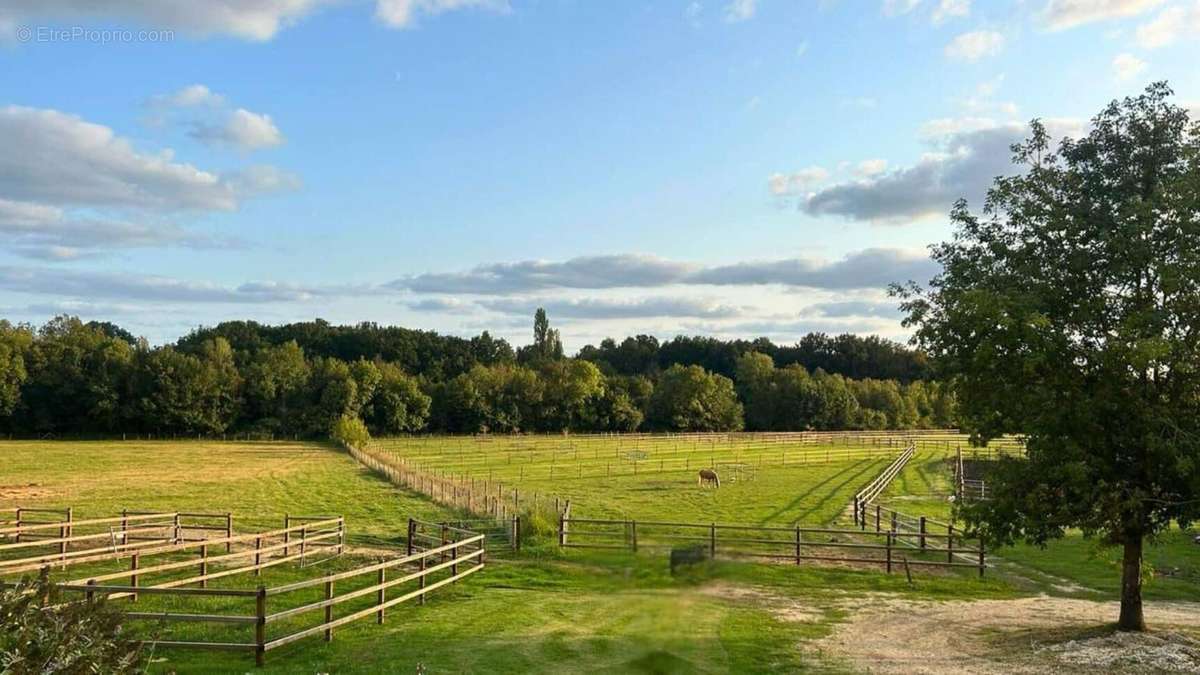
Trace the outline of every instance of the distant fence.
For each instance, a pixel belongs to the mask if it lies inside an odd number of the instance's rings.
[[[953,546],[958,534],[926,532],[919,537],[907,532],[880,529],[876,531],[848,529],[625,520],[586,519],[565,517],[559,521],[559,544],[564,548],[605,549],[635,552],[648,549],[667,549],[683,546],[697,546],[707,549],[709,556],[793,561],[798,565],[806,561],[835,562],[878,565],[891,574],[897,567],[910,566],[941,568],[975,568],[982,577],[986,566],[986,553],[981,549],[974,551],[975,557],[969,562],[957,557],[964,549]],[[937,557],[948,550],[945,560]]]
[[[915,445],[909,445],[889,466],[855,495],[852,504],[856,525],[860,516],[860,512],[864,509],[880,495],[903,469],[915,454]]]
[[[347,445],[346,449],[358,462],[382,474],[395,484],[424,494],[434,501],[483,518],[505,535],[513,548],[519,548],[522,509],[554,508],[556,514],[560,514],[567,501],[557,496],[525,492],[506,486],[502,483],[480,478],[440,475],[411,465],[403,459],[369,446],[361,448]],[[474,528],[483,525],[480,519],[470,522]]]

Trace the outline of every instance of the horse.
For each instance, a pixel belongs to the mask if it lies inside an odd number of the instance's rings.
[[[698,485],[703,486],[710,483],[714,484],[718,489],[720,486],[720,480],[718,475],[714,470],[708,469],[700,469],[698,476]]]

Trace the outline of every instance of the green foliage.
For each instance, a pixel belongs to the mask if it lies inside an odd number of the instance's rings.
[[[1142,541],[1178,522],[1185,525],[1200,516],[1200,307],[1200,128],[1189,121],[1187,111],[1170,103],[1171,90],[1163,83],[1150,86],[1143,95],[1110,104],[1093,121],[1089,135],[1053,146],[1044,127],[1035,121],[1030,138],[1012,149],[1024,172],[995,182],[979,217],[960,201],[951,215],[958,228],[954,239],[933,249],[943,269],[925,293],[909,288],[905,305],[920,342],[956,382],[961,416],[980,438],[1014,431],[1027,435],[1028,459],[1005,461],[990,477],[989,492],[996,496],[965,513],[991,541],[1043,543],[1073,528],[1125,547],[1122,627],[1141,627],[1140,568]]]
[[[431,398],[421,390],[417,380],[407,375],[393,364],[382,362],[377,365],[379,380],[375,388],[373,397],[365,403],[362,413],[370,428],[377,434],[386,435],[419,431],[424,428],[430,416]]]
[[[687,431],[737,431],[743,428],[743,407],[738,400],[731,381],[723,376],[711,374],[698,366],[675,366],[668,369],[662,374],[650,400],[647,421],[656,429]]]
[[[563,358],[560,338],[543,310],[535,316],[535,342],[516,356],[508,344],[485,333],[466,342],[436,335],[375,326],[337,327],[320,322],[273,327],[235,321],[193,333],[173,345],[151,348],[114,325],[58,316],[39,330],[0,322],[0,431],[23,435],[91,433],[145,433],[157,436],[247,433],[262,436],[321,438],[342,415],[358,416],[376,436],[424,431],[478,433],[605,431],[629,432],[644,428],[738,429],[736,409],[722,392],[707,402],[700,388],[693,405],[675,398],[676,412],[664,413],[665,395],[659,397],[659,418],[646,422],[657,380],[666,378],[657,364],[693,361],[711,364],[710,374],[737,373],[737,395],[745,406],[749,429],[791,430],[908,427],[953,422],[953,398],[933,393],[949,391],[933,383],[874,380],[861,384],[818,369],[811,373],[796,362],[798,353],[815,362],[840,364],[851,357],[879,365],[909,363],[895,345],[880,340],[814,337],[796,345],[794,353],[765,340],[725,342],[706,338],[677,338],[662,345],[649,335],[582,349],[578,358]],[[861,414],[856,394],[886,408],[885,421]],[[756,349],[735,358],[731,348],[745,344]],[[877,388],[890,391],[892,398],[871,395]],[[776,369],[769,353],[778,355],[785,365]]]
[[[357,417],[349,414],[343,414],[332,423],[329,433],[330,438],[339,443],[356,448],[363,447],[370,439],[370,434],[365,423]]]
[[[127,639],[122,635],[121,613],[102,600],[95,603],[80,602],[77,598],[64,598],[44,573],[40,576],[23,578],[14,587],[0,592],[0,672],[15,675],[35,675],[89,673],[141,673],[147,657],[138,643]]]

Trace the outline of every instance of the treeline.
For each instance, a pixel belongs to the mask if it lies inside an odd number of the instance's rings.
[[[923,359],[886,340],[808,337],[808,347],[779,348],[766,341],[729,342],[683,337],[661,344],[643,337],[586,348],[575,358],[564,357],[559,336],[539,309],[532,344],[518,350],[486,333],[470,339],[371,324],[354,327],[332,326],[322,321],[273,327],[237,321],[195,331],[172,345],[153,348],[114,325],[59,316],[39,328],[0,321],[0,430],[22,436],[129,433],[211,435],[230,433],[315,437],[326,436],[338,420],[360,422],[375,435],[421,432],[479,433],[664,430],[703,431],[945,427],[954,425],[954,400],[948,388],[922,379],[853,377],[787,360],[801,354],[852,354],[855,343],[863,347],[856,368],[873,359],[876,367],[920,370]],[[632,351],[656,356],[631,363],[622,359]],[[740,345],[742,352],[729,358],[727,351]]]

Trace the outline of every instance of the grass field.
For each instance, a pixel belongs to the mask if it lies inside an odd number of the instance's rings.
[[[841,618],[845,592],[892,592],[911,597],[1009,597],[1016,592],[1000,581],[957,576],[927,579],[911,587],[901,577],[857,570],[719,563],[684,578],[671,577],[661,557],[560,553],[552,546],[534,546],[518,558],[497,549],[500,561],[447,591],[435,593],[424,608],[407,603],[391,613],[384,627],[361,621],[338,631],[333,643],[306,640],[269,654],[266,672],[415,672],[419,663],[430,672],[750,672],[845,668],[805,649],[803,645],[828,633]],[[347,516],[351,543],[376,547],[398,542],[408,515],[435,519],[454,515],[422,498],[398,490],[358,467],[345,453],[324,445],[299,443],[38,443],[0,443],[5,463],[1,506],[74,506],[79,517],[109,514],[122,508],[228,510],[237,514],[239,526],[278,527],[280,513],[341,513]],[[873,462],[796,467],[820,477],[792,493],[794,504],[773,515],[765,498],[740,518],[799,518],[805,510],[828,514],[845,505],[827,496],[869,475]],[[169,650],[155,654],[157,671],[222,672],[250,670],[254,661],[247,655]],[[233,576],[219,585],[226,587],[281,583],[313,575],[315,571],[281,567],[266,571],[261,579]],[[190,628],[172,637],[229,638],[229,628]],[[781,619],[782,608],[798,603],[809,609],[812,619],[800,622]],[[733,488],[715,502],[732,517],[740,515],[731,496],[752,497]],[[760,588],[763,596],[752,603],[728,588]],[[347,568],[361,559],[351,557],[325,563],[320,570]],[[790,468],[774,488],[784,494]]]
[[[494,542],[486,570],[433,594],[427,605],[404,604],[392,610],[384,627],[364,620],[338,630],[331,644],[310,638],[269,654],[265,672],[442,672],[682,672],[845,671],[855,667],[818,646],[856,610],[883,596],[901,601],[1009,598],[1035,593],[1090,598],[1115,598],[1119,577],[1108,552],[1097,556],[1091,543],[1074,536],[1043,551],[1023,546],[1001,552],[1004,562],[983,581],[968,573],[921,573],[910,586],[904,575],[846,568],[721,562],[673,578],[662,556],[560,551],[552,542],[532,543],[519,555]],[[279,528],[282,514],[345,514],[353,554],[303,570],[285,565],[266,571],[261,579],[243,576],[220,581],[221,588],[284,583],[359,564],[400,545],[408,516],[436,520],[462,516],[412,493],[395,488],[330,445],[306,443],[212,443],[184,442],[1,442],[0,506],[75,506],[77,519],[131,509],[233,511],[239,529]],[[793,449],[812,461],[753,463],[755,450],[743,444],[695,443],[630,448],[620,441],[569,446],[573,439],[540,437],[496,457],[464,458],[471,441],[446,438],[427,450],[420,461],[449,470],[458,462],[482,479],[521,455],[527,468],[554,464],[555,478],[505,469],[521,489],[570,496],[576,516],[817,525],[837,521],[853,494],[890,462],[891,450],[856,457],[849,442]],[[927,449],[917,455],[882,497],[885,504],[910,512],[949,516],[949,480],[943,450]],[[1200,599],[1198,548],[1178,532],[1148,554],[1155,565],[1175,572],[1148,585],[1148,599]],[[245,672],[254,666],[250,655],[166,650],[155,654],[155,672]],[[651,470],[653,462],[690,453],[724,469],[721,490],[697,488],[693,468]],[[583,463],[590,449],[592,467],[600,454],[633,453],[639,473],[584,477],[570,463],[577,450]],[[189,626],[172,635],[232,640],[229,628]],[[778,445],[758,451],[763,459],[782,450]],[[391,452],[403,452],[403,442],[392,441]]]

